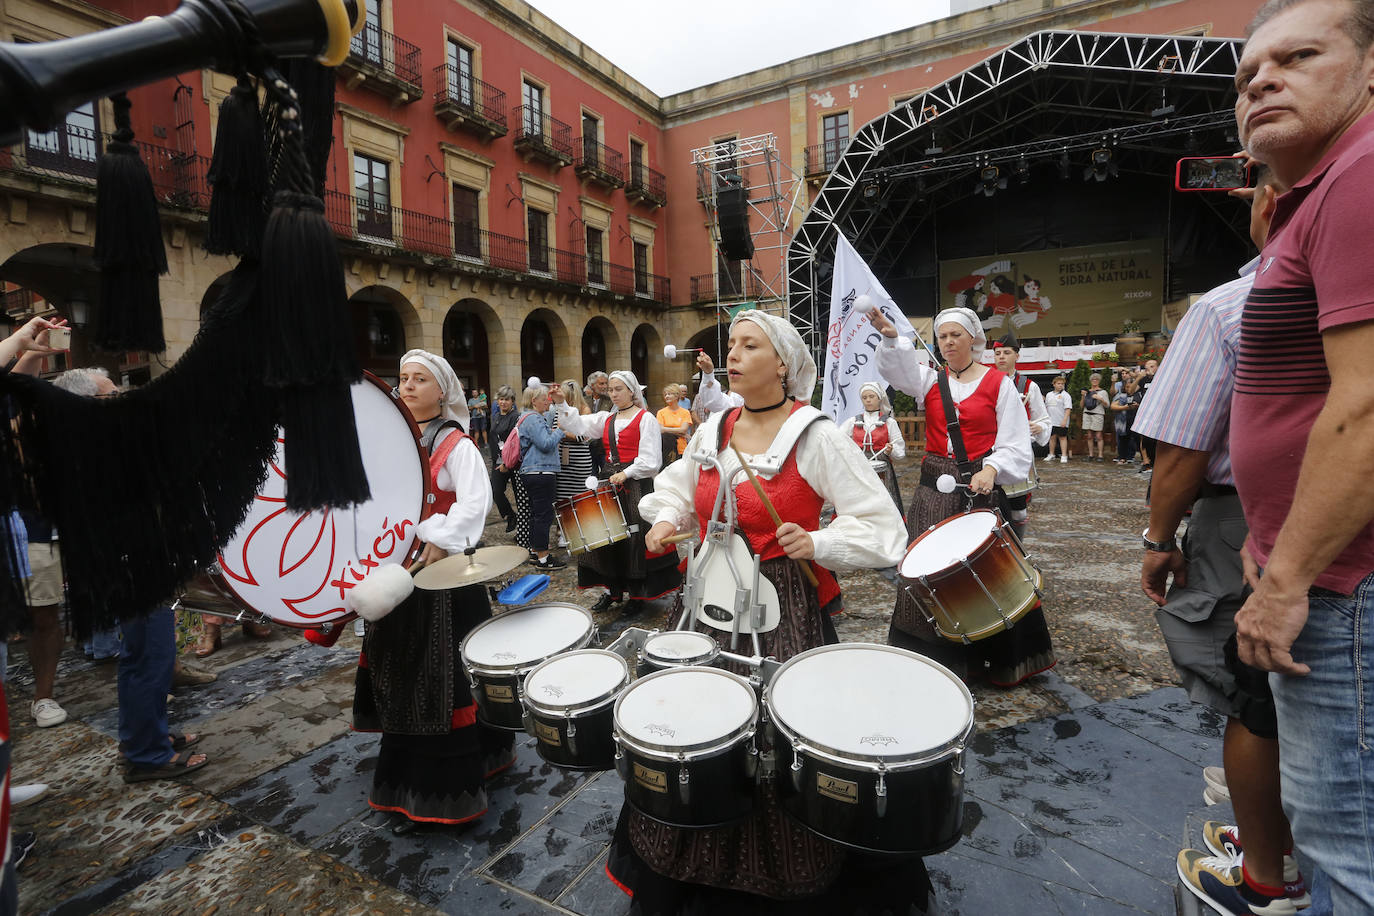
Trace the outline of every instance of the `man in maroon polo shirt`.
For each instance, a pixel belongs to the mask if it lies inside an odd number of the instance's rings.
[[[1374,344],[1374,260],[1365,253],[1374,222],[1374,4],[1369,0],[1271,0],[1256,13],[1236,76],[1238,129],[1247,152],[1269,165],[1288,192],[1281,196],[1244,313],[1232,411],[1231,444],[1235,477],[1249,529],[1247,575],[1256,589],[1235,619],[1243,660],[1271,671],[1278,714],[1283,795],[1297,844],[1329,875],[1335,912],[1374,912],[1374,845],[1368,828],[1374,808],[1374,707],[1374,654],[1374,379],[1367,366]]]

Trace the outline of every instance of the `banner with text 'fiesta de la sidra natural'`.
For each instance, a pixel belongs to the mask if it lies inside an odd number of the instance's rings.
[[[1163,300],[1164,268],[1163,240],[1149,239],[1066,248],[1050,249],[947,260],[940,263],[940,308],[966,306],[979,314],[991,340],[1012,327],[1018,338],[1071,337],[1120,333],[1125,321],[1138,320],[1146,327],[1157,322]]]

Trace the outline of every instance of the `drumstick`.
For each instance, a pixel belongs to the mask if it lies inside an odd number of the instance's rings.
[[[748,478],[769,514],[776,527],[780,527],[783,523],[753,470],[748,464],[735,444],[731,441],[730,446],[745,471]],[[809,561],[797,559],[796,561],[810,584],[814,587],[819,587],[819,583]]]
[[[697,536],[697,532],[691,531],[687,532],[671,535],[661,539],[661,543],[665,545],[670,545],[679,543],[688,540]]]

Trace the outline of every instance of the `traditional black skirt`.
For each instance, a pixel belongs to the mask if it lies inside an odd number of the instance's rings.
[[[657,598],[679,588],[681,581],[676,550],[659,557],[651,558],[646,556],[644,537],[649,525],[641,518],[638,508],[639,500],[653,489],[653,480],[627,479],[621,488],[620,503],[628,525],[635,529],[628,538],[578,556],[578,587],[584,589],[603,586],[613,595],[642,600]],[[624,469],[613,465],[610,474]]]

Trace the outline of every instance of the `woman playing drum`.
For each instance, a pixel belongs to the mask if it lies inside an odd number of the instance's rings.
[[[601,441],[604,457],[603,471],[622,494],[620,502],[628,524],[636,529],[630,537],[581,555],[578,562],[578,588],[606,587],[607,591],[590,610],[604,613],[626,596],[638,600],[654,599],[675,590],[681,582],[675,551],[670,548],[665,554],[646,558],[643,525],[639,525],[638,504],[642,495],[648,492],[661,466],[661,428],[652,414],[647,411],[641,387],[631,371],[612,371],[607,389],[614,409],[582,415],[566,404],[559,407],[558,424],[567,434],[595,437]]]
[[[912,341],[901,337],[879,309],[870,313],[873,326],[887,338],[877,350],[877,366],[886,381],[923,402],[926,410],[926,453],[921,465],[921,478],[906,516],[908,533],[912,539],[931,526],[963,511],[967,492],[995,499],[1001,496],[998,486],[1028,479],[1033,459],[1027,413],[1010,379],[980,362],[987,338],[978,317],[968,309],[952,308],[938,313],[934,326],[946,368],[943,373],[917,362]],[[1056,662],[1043,611],[1038,605],[1009,629],[966,646],[940,637],[915,601],[903,589],[899,594],[889,636],[890,643],[931,657],[967,679],[985,671],[990,682],[1009,687],[1053,666]],[[940,475],[958,475],[953,437],[947,428],[939,378],[946,374],[967,455],[975,470],[965,489],[941,494],[936,485]]]
[[[383,732],[369,803],[374,809],[398,812],[407,819],[395,831],[406,832],[418,822],[456,824],[475,819],[487,810],[485,779],[514,762],[513,734],[477,724],[475,706],[460,659],[459,644],[471,628],[490,617],[490,605],[483,585],[441,591],[417,590],[386,617],[367,626],[356,679],[353,726],[358,730]],[[415,529],[424,546],[421,561],[432,562],[479,542],[491,502],[490,484],[479,450],[459,425],[467,421],[467,405],[461,385],[446,359],[422,350],[406,352],[400,363],[400,397],[421,428],[428,453],[436,510]]]
[[[693,435],[689,456],[708,443],[718,443],[721,472],[687,459],[666,468],[641,504],[642,515],[655,521],[646,542],[653,550],[677,530],[702,530],[711,515],[722,474],[735,483],[739,530],[762,560],[761,571],[777,589],[783,615],[777,629],[761,634],[762,651],[782,662],[808,649],[838,641],[829,613],[840,608],[839,590],[831,570],[888,567],[897,561],[905,544],[899,515],[855,444],[824,417],[804,428],[776,474],[760,481],[784,522],[776,527],[747,479],[734,476],[740,465],[731,443],[751,461],[784,445],[784,422],[808,402],[816,379],[815,365],[796,330],[784,318],[746,310],[731,323],[727,364],[733,394],[744,406],[715,416]],[[930,885],[920,858],[875,859],[845,849],[805,829],[781,813],[771,781],[763,783],[751,814],[743,821],[721,827],[694,829],[670,827],[625,807],[618,824],[607,867],[612,879],[635,896],[636,912],[790,914],[924,911]],[[819,531],[821,505],[828,500],[837,508],[830,527]],[[798,561],[814,562],[820,589],[804,580]],[[709,359],[699,361],[706,375],[713,370]]]
[[[839,424],[841,433],[852,438],[860,447],[875,467],[893,499],[898,511],[902,511],[902,503],[892,458],[904,458],[906,453],[904,438],[898,425],[892,415],[893,411],[883,387],[873,382],[866,382],[859,388],[863,412]]]

